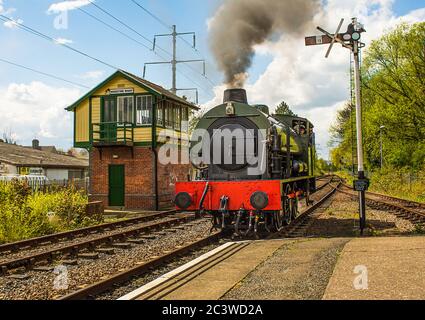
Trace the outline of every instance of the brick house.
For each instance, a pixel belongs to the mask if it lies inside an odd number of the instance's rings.
[[[190,111],[197,107],[160,86],[122,70],[120,69],[65,110],[74,112],[74,148],[85,148],[89,151],[90,201],[103,201],[105,207],[116,207],[130,209],[158,210],[166,207],[170,207],[174,192],[174,181],[187,180],[190,170],[190,164],[172,164],[162,165],[158,159],[158,151],[165,141],[163,133],[165,129],[177,138],[179,150],[188,144],[188,123]]]

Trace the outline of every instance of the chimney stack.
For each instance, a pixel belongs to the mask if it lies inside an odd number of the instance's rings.
[[[32,142],[32,148],[35,149],[40,150],[40,144],[38,139],[33,139]]]
[[[224,94],[223,103],[232,102],[236,102],[241,103],[248,104],[247,98],[247,94],[245,89],[238,88],[240,89],[228,89],[224,91]]]

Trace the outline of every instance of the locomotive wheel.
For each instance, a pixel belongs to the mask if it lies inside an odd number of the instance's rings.
[[[299,213],[298,209],[299,201],[298,196],[295,196],[294,200],[293,198],[292,200],[291,216],[294,221],[297,217]],[[294,183],[293,188],[293,192],[297,192],[298,188],[296,183]]]
[[[273,216],[274,217],[273,221],[274,223],[274,227],[276,231],[281,231],[283,227],[283,219],[284,221],[283,215],[280,211],[276,211]]]
[[[291,223],[292,217],[292,200],[286,196],[292,192],[291,186],[288,184],[285,188],[285,195],[283,203],[283,218],[284,216],[283,222],[285,225],[289,225]]]
[[[306,185],[306,191],[305,195],[306,207],[310,206],[310,180],[307,180]]]

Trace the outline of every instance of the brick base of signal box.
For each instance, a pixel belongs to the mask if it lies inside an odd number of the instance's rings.
[[[105,207],[109,207],[109,165],[124,165],[125,181],[125,209],[155,210],[154,181],[154,155],[150,147],[133,147],[133,149],[126,147],[109,147],[107,148],[93,148],[90,154],[90,190],[89,201],[102,201]],[[158,162],[158,179],[159,201],[160,209],[172,207],[172,201],[174,194],[174,183],[177,181],[187,181],[190,169],[190,165],[175,164],[163,165]]]

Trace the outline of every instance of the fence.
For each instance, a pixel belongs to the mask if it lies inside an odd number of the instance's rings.
[[[34,192],[41,192],[46,193],[54,191],[63,188],[73,188],[84,191],[85,194],[88,194],[89,186],[89,178],[82,179],[64,180],[58,180],[36,179],[28,179],[16,178],[17,180],[22,181],[26,181],[33,191]],[[0,180],[0,184],[7,184],[12,182],[14,180]]]

